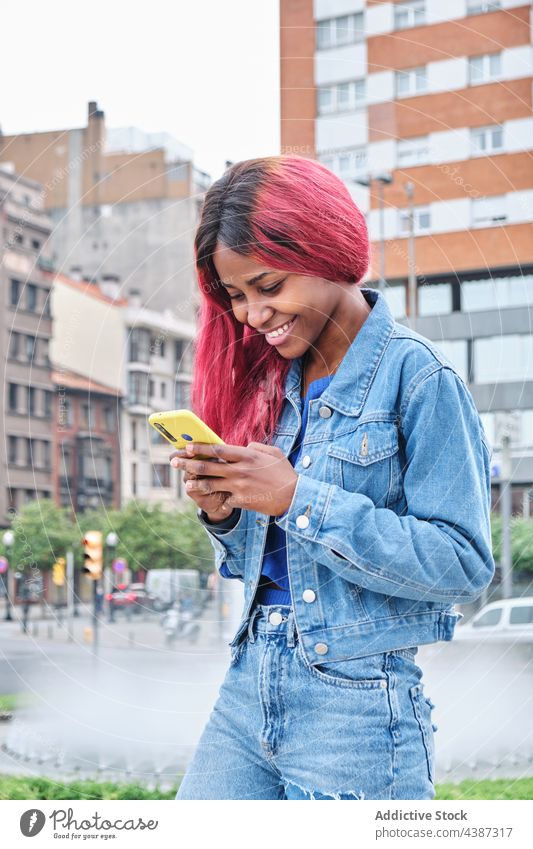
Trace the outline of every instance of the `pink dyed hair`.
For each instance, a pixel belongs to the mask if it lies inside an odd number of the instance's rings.
[[[191,407],[226,443],[245,446],[251,441],[266,443],[270,441],[283,406],[285,378],[291,364],[254,329],[237,321],[233,313],[229,296],[220,281],[212,259],[217,243],[275,269],[319,277],[329,281],[359,284],[369,267],[370,247],[365,218],[351,197],[344,183],[318,161],[294,155],[282,155],[242,161],[234,164],[206,192],[195,240],[195,258],[201,297],[198,334],[194,354],[194,375],[191,390]]]

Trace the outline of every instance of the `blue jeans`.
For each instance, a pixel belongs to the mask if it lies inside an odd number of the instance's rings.
[[[232,651],[231,659],[216,702],[176,796],[176,800],[205,799],[328,799],[413,800],[434,798],[434,744],[431,711],[433,703],[423,694],[422,671],[414,660],[417,647],[381,653],[331,664],[311,666],[301,653],[291,605],[256,605],[250,616],[248,629]]]

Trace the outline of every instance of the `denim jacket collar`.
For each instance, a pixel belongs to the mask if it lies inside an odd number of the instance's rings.
[[[337,371],[321,396],[321,401],[345,415],[359,416],[383,354],[387,346],[394,329],[394,320],[384,295],[373,289],[360,288],[366,300],[372,305],[372,309],[346,353]],[[302,362],[302,357],[293,360],[287,374],[285,386],[285,397],[299,403]]]

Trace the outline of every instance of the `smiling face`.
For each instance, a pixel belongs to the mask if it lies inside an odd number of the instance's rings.
[[[323,366],[332,366],[336,357],[343,354],[352,340],[354,327],[358,327],[363,314],[365,318],[368,311],[366,301],[356,285],[345,283],[332,283],[321,278],[276,270],[235,252],[219,242],[212,257],[220,282],[226,288],[234,315],[238,321],[266,334],[266,342],[276,346],[281,356],[287,359],[299,358],[311,347],[310,358]],[[268,335],[268,331],[288,325],[281,334]],[[249,285],[260,274],[260,279]]]

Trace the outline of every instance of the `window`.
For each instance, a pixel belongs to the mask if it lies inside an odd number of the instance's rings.
[[[19,357],[20,347],[20,342],[21,336],[18,332],[13,332],[9,339],[9,353],[8,355],[10,359],[16,359]]]
[[[515,606],[511,608],[509,620],[511,625],[520,625],[533,624],[533,606],[523,605],[519,606]]]
[[[482,155],[503,151],[503,128],[497,125],[487,127],[473,128],[470,131],[471,153],[473,156]]]
[[[132,476],[132,494],[135,495],[137,494],[137,464],[133,463],[131,468]]]
[[[501,0],[467,0],[467,14],[472,15],[481,14],[497,10],[501,8]]]
[[[12,435],[8,435],[8,462],[11,464],[17,464],[17,452],[18,438]]]
[[[32,239],[31,244],[33,250],[38,251],[40,250],[41,246],[41,242],[35,239]]]
[[[27,467],[33,467],[34,444],[34,440],[29,438],[25,438],[25,463]]]
[[[185,344],[185,340],[177,339],[174,343],[176,370],[178,370],[183,367],[182,361],[184,354]]]
[[[15,244],[19,245],[23,245],[24,241],[23,235],[19,232],[15,231],[14,236],[14,240]]]
[[[10,306],[18,306],[20,298],[21,292],[21,285],[20,281],[11,278],[10,283]]]
[[[26,308],[28,311],[35,312],[37,307],[37,287],[33,284],[28,284],[26,288],[27,288],[26,297]]]
[[[418,287],[418,303],[420,316],[448,314],[452,312],[452,291],[450,283],[438,283],[440,284],[424,285]]]
[[[161,336],[157,336],[152,338],[150,348],[152,353],[160,357],[165,357],[165,340]]]
[[[44,317],[51,318],[51,291],[50,289],[44,290],[44,294],[43,311],[42,313]]]
[[[342,179],[348,181],[366,175],[367,169],[367,154],[366,147],[354,147],[319,155],[319,160],[334,173]]]
[[[155,393],[155,384],[154,380],[150,379],[149,382],[149,395],[151,400],[154,397]]]
[[[459,340],[440,340],[434,344],[451,363],[465,382],[468,383],[468,343],[464,338]]]
[[[502,613],[502,608],[493,608],[482,615],[476,620],[472,622],[473,627],[480,627],[495,626],[500,622]]]
[[[82,404],[80,409],[81,415],[81,423],[82,427],[86,428],[90,428],[90,407],[88,403]]]
[[[507,200],[505,195],[476,198],[471,200],[471,227],[485,227],[499,224],[507,220],[507,215],[506,210]]]
[[[108,432],[112,432],[114,429],[114,418],[113,411],[112,407],[107,405],[103,407],[102,413],[104,429]]]
[[[469,81],[470,85],[483,84],[499,78],[502,72],[501,67],[501,53],[492,53],[479,56],[470,57],[468,61],[469,71]]]
[[[65,396],[63,391],[60,391],[58,397],[58,423],[60,427],[64,428],[72,426],[73,421],[71,400]]]
[[[418,206],[413,208],[413,226],[415,235],[429,231],[431,224],[430,208],[426,206]],[[410,226],[408,209],[399,209],[399,227],[400,235],[408,235]]]
[[[18,408],[17,406],[18,400],[18,385],[9,382],[8,387],[8,410],[11,412],[17,412]]]
[[[52,392],[45,389],[44,394],[44,418],[50,420],[52,417]]]
[[[62,445],[62,451],[60,457],[60,477],[66,479],[70,477],[72,473],[72,454],[71,449]]]
[[[130,335],[129,358],[131,362],[140,362],[148,364],[150,359],[150,335],[148,331],[142,328],[132,328]]]
[[[42,465],[45,470],[49,470],[51,467],[51,444],[47,441],[42,441]]]
[[[363,106],[365,101],[365,79],[357,79],[326,86],[317,87],[317,110],[319,115],[348,111],[352,111],[358,107]]]
[[[130,372],[129,377],[129,392],[128,399],[130,404],[141,404],[148,407],[148,377],[146,373],[142,372]]]
[[[410,70],[398,71],[395,72],[395,92],[397,98],[413,96],[425,92],[427,87],[426,66],[421,66]]]
[[[392,314],[395,319],[406,317],[406,286],[402,284],[397,284],[395,285],[387,285],[385,289],[385,295]]]
[[[461,282],[462,298],[462,307],[464,311],[472,311],[533,305],[533,274],[527,275],[466,281]]]
[[[322,20],[316,22],[316,46],[317,50],[340,46],[361,41],[364,39],[364,28],[363,13],[356,13]]]
[[[398,140],[396,144],[396,158],[398,167],[409,167],[427,163],[429,160],[429,139],[427,135],[422,137],[403,139]]]
[[[425,23],[425,4],[424,0],[406,0],[406,2],[399,3],[394,6],[394,29],[403,29],[418,26]]]
[[[160,394],[162,399],[165,399],[166,395],[166,384],[165,382],[161,382],[160,387]]]
[[[473,345],[474,349],[475,379],[477,384],[488,383],[516,382],[533,380],[533,336],[524,334],[510,334],[506,335],[474,339]]]
[[[36,351],[36,341],[35,337],[30,335],[26,335],[25,340],[25,351],[26,359],[32,364],[35,357]]]
[[[181,381],[177,381],[175,387],[175,401],[176,409],[184,409],[190,407],[190,401],[189,384]]]
[[[27,413],[33,416],[36,412],[35,405],[35,389],[30,386],[26,387],[27,393]]]
[[[132,451],[137,451],[137,422],[133,420],[131,423],[131,445]]]
[[[170,487],[170,464],[157,464],[152,467],[152,486],[157,488]]]

